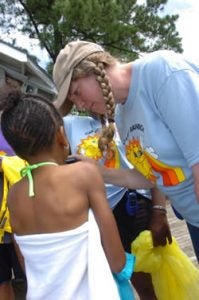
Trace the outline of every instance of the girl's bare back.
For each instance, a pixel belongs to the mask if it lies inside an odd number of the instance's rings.
[[[35,197],[29,197],[28,194],[29,183],[27,177],[24,178],[10,190],[8,201],[11,215],[12,217],[12,226],[15,232],[20,235],[28,234],[45,233],[64,231],[75,228],[87,221],[89,204],[88,193],[92,187],[91,183],[95,178],[96,169],[92,175],[88,171],[88,164],[86,163],[78,162],[72,165],[55,166],[49,165],[44,166],[32,171]]]

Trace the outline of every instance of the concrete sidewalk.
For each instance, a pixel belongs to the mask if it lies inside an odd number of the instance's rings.
[[[176,239],[180,247],[192,261],[196,266],[198,266],[195,254],[194,253],[188,230],[186,224],[184,220],[179,220],[174,214],[172,209],[170,205],[168,204],[167,206],[168,218],[172,233],[172,234]]]

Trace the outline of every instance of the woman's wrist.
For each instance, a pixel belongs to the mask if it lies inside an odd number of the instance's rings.
[[[166,214],[167,214],[167,212],[166,208],[162,205],[152,205],[152,210],[155,212],[160,212]]]

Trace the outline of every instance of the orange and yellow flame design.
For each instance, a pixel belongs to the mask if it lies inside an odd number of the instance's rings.
[[[164,187],[165,186],[174,186],[185,180],[185,176],[181,168],[173,166],[170,166],[162,162],[157,159],[144,149],[142,147],[138,138],[133,138],[135,139],[130,140],[128,144],[126,146],[126,152],[127,158],[132,165],[139,171],[148,179],[154,182],[158,179],[157,178],[153,173],[153,171],[159,173],[162,178]]]

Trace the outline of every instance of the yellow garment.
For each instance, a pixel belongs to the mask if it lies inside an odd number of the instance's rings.
[[[0,211],[0,243],[4,242],[3,241],[4,233],[7,232],[11,233],[12,232],[9,219],[9,214],[7,204],[7,199],[8,191],[9,187],[21,179],[20,170],[25,167],[26,163],[25,161],[16,156],[1,156],[2,162],[1,161],[1,166],[3,173],[3,197],[1,206]]]
[[[179,247],[174,237],[172,244],[168,244],[164,247],[159,247],[153,248],[152,238],[150,231],[143,231],[133,242],[131,245],[131,249],[132,253],[136,256],[135,272],[143,272],[150,273],[152,277],[153,286],[158,300],[194,300],[199,299],[199,270],[195,267],[191,261],[186,255]]]

